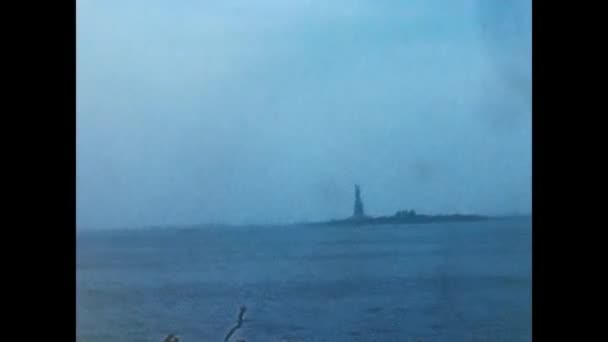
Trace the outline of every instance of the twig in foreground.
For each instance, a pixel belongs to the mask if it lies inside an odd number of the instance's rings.
[[[241,306],[240,308],[240,312],[238,318],[237,324],[229,331],[224,340],[224,342],[228,342],[233,333],[241,327],[243,321],[243,317],[246,311],[246,307],[245,306]]]

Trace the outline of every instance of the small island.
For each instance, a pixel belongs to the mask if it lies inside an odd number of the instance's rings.
[[[464,222],[489,220],[489,217],[480,215],[464,215],[460,214],[440,215],[422,215],[418,214],[413,210],[402,210],[397,212],[392,216],[382,216],[374,217],[366,215],[361,197],[360,185],[355,185],[355,199],[353,212],[353,216],[343,219],[337,219],[319,222],[307,223],[307,225],[338,225],[353,226],[370,225],[393,224],[408,224],[431,223]]]

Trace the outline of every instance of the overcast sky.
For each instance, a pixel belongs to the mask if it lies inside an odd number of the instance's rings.
[[[360,183],[367,214],[389,215],[400,209],[414,209],[421,213],[529,213],[531,209],[531,8],[530,0],[400,0],[255,0],[77,0],[77,229],[213,222],[240,223],[272,223],[345,217],[352,214],[354,183]]]

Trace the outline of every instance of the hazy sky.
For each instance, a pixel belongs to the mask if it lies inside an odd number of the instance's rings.
[[[353,208],[353,183],[360,183],[367,214],[374,215],[393,214],[396,210],[412,208],[422,213],[471,212],[493,214],[531,211],[531,7],[530,0],[364,0],[213,0],[77,0],[77,217],[78,229],[209,222],[256,223],[327,219],[349,216]]]

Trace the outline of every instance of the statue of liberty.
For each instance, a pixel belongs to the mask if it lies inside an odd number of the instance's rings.
[[[357,218],[357,219],[365,217],[363,204],[361,198],[359,185],[355,184],[355,201],[354,205],[353,218]]]

